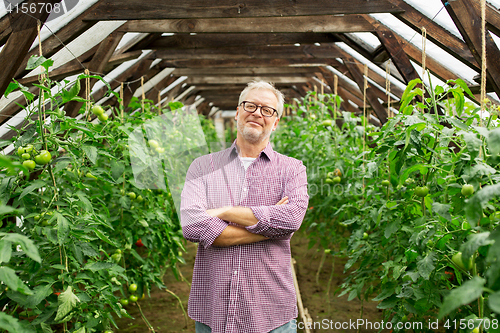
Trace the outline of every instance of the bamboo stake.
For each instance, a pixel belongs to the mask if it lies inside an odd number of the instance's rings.
[[[124,84],[122,81],[120,88],[120,99],[121,117],[121,123],[125,122],[124,121],[124,106],[123,102],[124,94]]]
[[[295,270],[294,266],[296,262],[292,257],[291,261],[292,271],[294,284],[297,296],[297,300],[299,313],[303,320],[304,324],[308,323],[308,319],[306,316],[303,305],[297,279]],[[311,332],[307,325],[306,325],[304,330],[306,333],[310,333]]]

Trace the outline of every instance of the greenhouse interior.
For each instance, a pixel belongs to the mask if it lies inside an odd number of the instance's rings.
[[[184,1],[90,0],[5,0],[0,6],[0,94],[0,332],[24,333],[165,332],[263,333],[304,332],[500,332],[500,0],[314,0]]]

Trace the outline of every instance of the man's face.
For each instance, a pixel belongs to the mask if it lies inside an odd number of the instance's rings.
[[[238,135],[239,133],[242,138],[250,143],[255,144],[259,143],[269,138],[272,131],[276,128],[279,121],[276,113],[271,117],[266,117],[262,116],[260,107],[253,113],[248,112],[243,109],[243,105],[238,105],[236,115]],[[248,92],[245,98],[245,101],[252,102],[259,106],[268,106],[278,110],[278,101],[273,92],[263,89],[256,89]]]

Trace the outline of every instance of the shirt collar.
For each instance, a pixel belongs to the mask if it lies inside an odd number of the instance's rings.
[[[270,142],[268,142],[267,146],[261,152],[259,155],[260,158],[262,155],[267,157],[270,161],[273,161],[274,155],[274,151]],[[230,156],[233,156],[234,154],[234,157],[238,156],[238,148],[236,144],[236,140],[234,140],[234,141],[230,148]]]

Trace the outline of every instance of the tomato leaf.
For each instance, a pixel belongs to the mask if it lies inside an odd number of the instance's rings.
[[[62,102],[63,104],[68,102],[72,100],[73,98],[77,96],[80,91],[80,80],[76,80],[74,85],[68,90],[62,90],[61,95],[62,93]]]
[[[469,304],[479,298],[482,294],[484,285],[486,280],[480,277],[476,276],[471,280],[467,281],[462,285],[458,288],[452,290],[445,298],[439,312],[438,318],[440,319],[447,315],[458,308],[463,305]]]
[[[70,229],[70,225],[68,220],[61,214],[57,212],[53,213],[57,219],[57,236],[59,245],[60,245],[64,244],[68,236]]]
[[[97,148],[93,146],[87,145],[83,145],[82,148],[85,153],[89,159],[93,164],[96,164],[97,156]]]
[[[46,186],[46,182],[42,180],[39,179],[33,182],[23,190],[19,198],[20,199],[21,199],[28,194],[29,194],[35,190],[40,188]]]
[[[492,310],[497,313],[500,313],[500,291],[496,291],[498,292],[489,295],[488,304],[491,309]]]
[[[433,202],[432,205],[432,211],[435,212],[442,217],[449,221],[451,221],[451,215],[450,213],[451,205],[443,204],[441,204],[437,202]]]
[[[38,250],[33,241],[26,236],[14,233],[10,233],[8,234],[4,233],[0,233],[0,236],[4,236],[2,240],[7,241],[14,243],[19,244],[26,255],[37,262],[41,263],[41,258],[39,254]]]
[[[56,318],[53,320],[56,322],[63,322],[68,320],[67,316],[69,315],[71,311],[75,308],[78,302],[80,302],[79,298],[73,293],[71,286],[68,286],[67,289],[58,296],[59,307],[58,308]]]
[[[429,277],[433,270],[435,269],[434,262],[436,258],[436,254],[434,252],[430,252],[426,257],[421,260],[417,262],[417,266],[419,274],[426,280],[429,280]]]
[[[89,262],[85,267],[85,269],[87,269],[93,272],[104,269],[107,270],[116,265],[115,263],[105,262]]]
[[[494,155],[500,154],[500,127],[490,131],[488,135],[488,148],[491,154]]]
[[[11,82],[4,93],[5,98],[6,97],[13,91],[19,87],[19,84],[16,82]]]
[[[476,251],[479,247],[489,245],[495,243],[495,241],[491,239],[489,239],[490,233],[491,232],[485,232],[477,234],[473,234],[469,236],[469,240],[465,243],[461,245],[460,250],[462,253],[462,257],[465,258],[470,258]]]
[[[4,312],[0,312],[0,329],[5,330],[6,330],[11,333],[25,333],[24,329],[20,324],[18,319],[13,317],[9,315]]]
[[[0,242],[0,263],[7,263],[10,261],[12,250],[12,243],[6,240],[1,239]]]
[[[25,295],[30,295],[34,293],[22,282],[22,281],[16,274],[14,270],[8,267],[0,267],[0,281],[1,281],[5,284],[11,289],[15,291],[19,292]]]
[[[475,227],[478,222],[483,216],[483,206],[487,204],[494,196],[500,196],[500,184],[496,184],[484,187],[473,195],[466,204],[464,208],[465,214],[468,221],[472,227]]]

